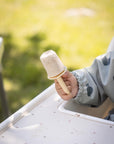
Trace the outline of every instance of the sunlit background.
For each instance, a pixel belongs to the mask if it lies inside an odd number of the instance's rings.
[[[111,40],[114,35],[114,0],[49,0],[0,0],[0,34],[4,39],[4,45],[5,49],[2,64],[3,62],[3,73],[4,85],[8,101],[9,106],[10,114],[12,114],[53,83],[54,82],[47,79],[47,75],[41,63],[39,58],[42,53],[46,50],[51,49],[55,50],[63,62],[67,67],[71,71],[75,69],[83,68],[91,65],[95,57],[102,54],[106,51],[109,44]],[[2,111],[2,107],[0,107],[0,117],[1,121],[4,119]]]

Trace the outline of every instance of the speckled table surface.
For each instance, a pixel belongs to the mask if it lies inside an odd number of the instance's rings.
[[[10,117],[0,124],[0,144],[105,144],[109,143],[110,144],[114,144],[114,122],[109,121],[94,117],[89,116],[74,112],[71,112],[60,108],[63,104],[64,102],[58,95],[55,90],[54,85],[52,85],[47,89],[39,95],[35,97],[35,98],[22,108]]]

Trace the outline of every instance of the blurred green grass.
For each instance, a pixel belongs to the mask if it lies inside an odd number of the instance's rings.
[[[10,109],[11,113],[13,113],[50,85],[54,82],[47,79],[47,75],[41,63],[39,58],[42,52],[46,50],[51,49],[55,50],[63,62],[67,67],[70,70],[82,68],[90,65],[95,57],[105,52],[114,34],[114,4],[113,0],[85,0],[87,1],[81,0],[80,1],[74,0],[46,0],[46,2],[43,0],[0,0],[0,35],[4,37],[5,51],[3,61],[3,72],[5,88],[8,99]],[[87,8],[94,12],[93,16],[79,15],[69,15],[68,12],[74,10],[80,9],[81,8]],[[0,108],[0,112],[2,115],[1,106]],[[3,116],[1,116],[1,120],[3,120]]]

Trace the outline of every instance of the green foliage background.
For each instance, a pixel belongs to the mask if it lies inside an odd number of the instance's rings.
[[[91,65],[94,58],[99,55],[105,52],[114,34],[114,0],[79,0],[42,0],[0,0],[0,35],[4,38],[4,42],[5,50],[3,60],[3,70],[4,84],[11,114],[13,113],[28,102],[34,97],[54,82],[47,79],[47,75],[40,61],[40,54],[46,50],[51,49],[55,50],[63,62],[69,70],[79,69]],[[94,16],[78,15],[68,15],[69,10],[79,9],[80,8],[89,8],[94,12]],[[0,106],[0,117],[2,121],[3,119],[2,108]]]

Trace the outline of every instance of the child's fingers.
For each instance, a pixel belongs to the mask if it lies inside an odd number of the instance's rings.
[[[72,95],[70,94],[65,94],[61,96],[62,99],[67,100],[71,99],[72,97]]]
[[[61,97],[65,95],[69,95],[67,94],[66,94],[62,88],[57,86],[56,84],[55,87],[57,92]],[[70,92],[72,92],[72,88],[69,84],[67,87],[68,88]]]
[[[57,88],[61,88],[61,87],[57,80],[55,80],[55,84]],[[71,85],[71,82],[66,80],[67,81],[64,81],[66,85],[67,86]]]
[[[56,88],[58,94],[62,97],[66,94],[63,90],[62,88],[58,89]]]
[[[70,92],[72,92],[72,88],[69,84],[69,86],[67,86]]]
[[[71,82],[67,80],[65,81],[64,81],[66,85],[67,86],[71,85]]]
[[[60,89],[61,87],[58,82],[59,81],[55,80],[55,86],[58,90],[59,87]]]

